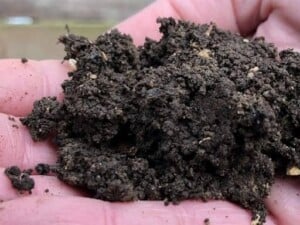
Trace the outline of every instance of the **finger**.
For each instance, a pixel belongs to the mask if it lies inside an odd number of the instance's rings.
[[[38,99],[45,96],[56,96],[61,97],[62,93],[61,84],[67,77],[67,73],[69,69],[68,63],[61,64],[61,62],[55,60],[37,61],[30,60],[26,63],[22,64],[21,60],[6,59],[8,60],[0,60],[0,112],[10,114],[17,116],[23,116],[27,114],[32,110],[33,102]]]
[[[3,224],[18,225],[16,224],[37,225],[41,224],[48,225],[60,225],[65,224],[88,225],[137,225],[141,224],[146,225],[164,225],[168,224],[177,225],[187,225],[204,224],[205,218],[209,219],[211,225],[249,225],[251,217],[248,212],[232,204],[219,201],[214,201],[206,203],[194,202],[189,201],[183,202],[176,206],[170,205],[166,207],[162,202],[149,202],[144,201],[132,203],[108,203],[98,200],[76,197],[62,197],[64,198],[37,196],[19,199],[2,203],[0,213],[0,223]],[[266,225],[275,225],[271,218],[268,218]]]
[[[192,0],[188,1],[176,0],[157,0],[146,8],[118,25],[117,27],[121,32],[128,33],[132,36],[136,44],[139,45],[144,42],[145,37],[149,37],[153,39],[158,39],[160,36],[158,26],[155,20],[159,17],[170,17],[187,20],[199,23],[208,23],[212,21],[225,29],[234,31],[238,31],[238,29],[235,17],[233,5],[231,1],[225,1],[213,0],[209,1],[203,0]]]
[[[257,28],[255,36],[261,36],[265,37],[268,42],[275,43],[277,47],[281,49],[292,48],[299,51],[300,49],[300,16],[299,11],[300,5],[300,1],[296,1],[290,0],[286,1],[276,0],[254,1],[244,1],[236,0],[235,3],[237,22],[239,26],[241,32],[244,33],[250,28],[253,30]],[[259,24],[258,28],[256,24]]]
[[[292,48],[300,52],[300,16],[299,12],[300,6],[300,1],[295,1],[288,3],[290,1],[280,1],[288,4],[279,4],[275,6],[269,14],[268,19],[258,27],[257,31],[255,36],[264,36],[268,42],[275,43],[278,48],[282,49]]]
[[[279,180],[273,185],[270,197],[266,201],[268,208],[274,217],[275,217],[279,224],[290,225],[294,225],[299,224],[300,218],[300,181],[298,177],[294,179],[285,179]]]
[[[20,124],[19,118],[6,115],[0,113],[0,167],[6,167],[14,165],[18,165],[21,169],[33,168],[39,163],[55,164],[56,160],[56,156],[54,147],[50,145],[48,141],[42,142],[34,142],[31,137],[26,127]]]
[[[31,195],[33,196],[37,195],[50,196],[80,196],[83,194],[76,189],[69,186],[68,186],[60,181],[55,177],[47,176],[32,175],[31,178],[33,178],[35,183],[35,185],[32,191]],[[4,173],[4,168],[0,168],[0,200],[5,201],[15,199],[21,197],[27,196],[30,194],[28,193],[21,193],[13,188],[11,183]]]
[[[254,33],[259,24],[266,20],[268,17],[271,9],[276,5],[276,1],[268,1],[255,0],[251,1],[239,0],[225,1],[213,0],[209,1],[203,0],[191,0],[187,1],[177,0],[157,0],[146,8],[117,26],[118,29],[125,33],[131,34],[136,44],[139,45],[144,42],[145,37],[149,37],[153,39],[159,39],[160,36],[156,22],[156,18],[161,17],[173,17],[177,19],[182,19],[198,23],[208,23],[213,22],[223,29],[241,33],[242,35],[247,36]],[[292,4],[285,4],[290,6]]]

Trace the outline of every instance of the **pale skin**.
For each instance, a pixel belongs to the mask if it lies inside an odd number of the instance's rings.
[[[211,225],[249,225],[251,220],[250,212],[231,203],[223,201],[210,201],[206,203],[199,201],[185,201],[176,206],[165,207],[161,201],[142,201],[131,203],[110,203],[88,198],[83,193],[60,182],[53,176],[33,176],[36,182],[32,195],[21,195],[14,190],[3,172],[6,166],[17,165],[23,168],[31,168],[40,162],[53,164],[56,160],[55,147],[46,142],[36,143],[32,141],[28,132],[17,119],[30,113],[34,101],[44,96],[57,96],[62,99],[60,84],[67,77],[67,73],[70,69],[67,63],[62,64],[56,60],[31,61],[23,65],[20,60],[6,59],[8,60],[0,60],[0,201],[0,225],[7,225],[106,225],[163,225],[167,224],[176,225],[202,225],[205,218],[209,218]],[[121,31],[132,35],[136,44],[142,44],[146,35],[155,39],[159,38],[155,21],[157,16],[163,17],[170,16],[201,23],[213,21],[221,27],[249,37],[256,36],[265,36],[267,40],[273,42],[281,49],[288,47],[300,51],[300,1],[286,0],[247,0],[234,1],[224,0],[192,0],[188,1],[176,0],[161,0],[154,3],[136,15],[121,23],[118,27]],[[281,180],[277,180],[272,188],[271,195],[265,200],[269,211],[266,225],[300,225],[300,182],[299,177]],[[16,121],[7,120],[9,115],[15,117]],[[19,128],[12,127],[13,124],[17,124]],[[45,189],[49,189],[49,193],[45,193]]]

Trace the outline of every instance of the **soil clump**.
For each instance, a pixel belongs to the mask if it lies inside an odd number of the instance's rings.
[[[64,44],[66,53],[65,60],[69,60],[75,70],[69,73],[70,79],[63,83],[64,98],[61,103],[54,97],[47,97],[35,102],[32,113],[20,121],[28,127],[34,140],[41,141],[51,136],[58,147],[57,176],[66,183],[87,189],[93,197],[110,201],[155,200],[164,200],[175,202],[187,199],[223,199],[237,203],[253,212],[253,220],[260,224],[265,220],[266,211],[263,200],[269,193],[275,177],[285,175],[300,168],[300,54],[291,50],[277,51],[273,44],[266,43],[263,38],[248,40],[238,35],[218,29],[214,24],[198,25],[169,18],[159,20],[162,37],[158,42],[147,38],[144,45],[138,48],[134,45],[130,36],[122,34],[115,30],[100,36],[93,42],[84,37],[68,34],[58,38]],[[46,172],[41,168],[41,173]]]
[[[34,181],[30,176],[32,172],[32,170],[27,170],[21,171],[19,167],[15,166],[13,166],[5,169],[5,173],[6,175],[10,180],[14,188],[20,191],[21,192],[25,191],[31,194],[31,191],[34,187]]]

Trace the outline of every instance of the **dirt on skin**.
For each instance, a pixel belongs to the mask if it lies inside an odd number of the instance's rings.
[[[22,59],[21,57],[21,62],[24,64],[28,62],[28,59],[24,57]]]
[[[207,217],[205,220],[204,218],[204,225],[210,225],[210,221]]]
[[[200,25],[168,18],[159,20],[162,37],[159,41],[147,39],[144,45],[137,48],[133,43],[131,37],[120,33],[116,30],[101,35],[93,42],[84,37],[68,34],[60,37],[59,41],[64,44],[66,53],[65,60],[69,60],[76,70],[69,73],[70,79],[62,84],[65,98],[61,103],[54,97],[43,98],[35,103],[32,113],[21,120],[29,129],[34,140],[39,141],[54,135],[54,142],[58,147],[57,176],[66,183],[84,188],[90,192],[93,197],[109,201],[158,200],[177,202],[186,199],[225,199],[236,203],[252,211],[254,224],[261,224],[265,219],[266,211],[263,200],[268,196],[275,176],[285,175],[290,168],[300,169],[300,54],[289,50],[278,52],[273,44],[265,43],[263,38],[249,40],[235,34],[221,30],[212,24]]]
[[[40,163],[35,166],[35,170],[37,173],[37,174],[41,175],[45,175],[49,174],[51,170],[50,165],[42,163]]]
[[[27,170],[21,171],[18,166],[13,166],[5,169],[5,173],[8,178],[9,178],[13,186],[13,187],[22,192],[22,191],[26,191],[30,193],[31,193],[31,191],[34,187],[34,181],[30,176],[32,172],[32,170]]]

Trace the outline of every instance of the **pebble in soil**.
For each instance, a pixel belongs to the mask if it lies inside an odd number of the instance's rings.
[[[186,199],[223,199],[235,202],[253,212],[253,220],[259,224],[264,221],[266,212],[263,200],[269,193],[275,177],[284,175],[292,168],[300,169],[300,81],[300,54],[289,50],[278,52],[274,45],[265,42],[263,38],[249,40],[235,34],[221,30],[212,24],[201,25],[169,19],[159,19],[162,38],[158,41],[147,39],[143,46],[135,47],[130,36],[124,35],[115,30],[100,36],[93,42],[84,37],[68,34],[58,38],[64,44],[66,53],[65,60],[69,60],[76,70],[69,73],[70,79],[63,82],[64,99],[61,103],[54,97],[48,97],[35,102],[32,113],[21,120],[29,129],[34,140],[38,141],[53,136],[58,149],[57,176],[66,183],[89,190],[93,197],[110,201],[153,200],[164,200],[176,202]]]

